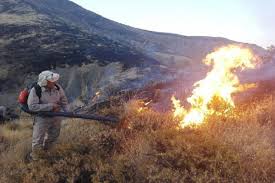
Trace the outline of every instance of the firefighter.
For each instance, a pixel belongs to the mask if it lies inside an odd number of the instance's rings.
[[[59,112],[62,110],[66,112],[68,111],[68,101],[63,89],[57,82],[59,79],[59,74],[48,71],[44,71],[39,74],[37,85],[40,89],[41,95],[37,96],[36,87],[33,87],[30,91],[27,102],[29,109],[34,112],[45,111]],[[58,117],[50,117],[34,116],[34,122],[32,140],[32,149],[31,156],[32,160],[37,160],[45,157],[47,151],[51,149],[54,144],[59,136],[60,132],[62,118]]]

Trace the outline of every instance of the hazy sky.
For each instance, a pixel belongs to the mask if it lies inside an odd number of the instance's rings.
[[[155,31],[175,33],[184,35],[225,37],[234,40],[244,42],[255,43],[261,46],[266,47],[272,44],[275,44],[275,0],[138,0],[134,1],[128,0],[71,0],[83,7],[105,17],[124,24],[143,29]]]

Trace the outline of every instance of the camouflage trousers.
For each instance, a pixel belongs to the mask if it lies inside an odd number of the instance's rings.
[[[40,117],[36,116],[34,119],[33,131],[32,142],[32,149],[38,149],[49,150],[54,144],[59,136],[61,127],[61,119],[57,117],[51,117],[53,118],[47,117]]]

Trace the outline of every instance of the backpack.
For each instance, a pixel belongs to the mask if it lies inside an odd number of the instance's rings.
[[[39,99],[39,104],[40,102],[41,97],[42,93],[42,90],[40,86],[35,82],[36,83],[33,83],[25,88],[20,92],[18,97],[18,101],[20,105],[21,109],[22,110],[27,113],[32,113],[29,109],[27,102],[28,100],[29,94],[32,88],[35,88],[36,95],[37,95]],[[55,86],[57,89],[58,90],[61,88],[56,84]]]

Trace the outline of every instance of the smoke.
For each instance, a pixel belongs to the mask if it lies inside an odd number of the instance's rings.
[[[262,81],[266,81],[275,80],[275,56],[269,61],[265,61],[267,60],[262,61],[262,65],[261,63],[255,70],[250,70],[243,72],[240,76],[241,83],[242,82],[249,83]]]

